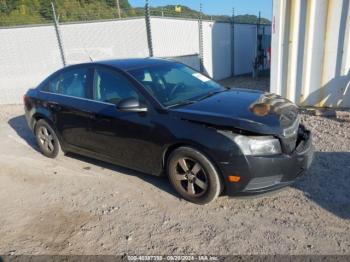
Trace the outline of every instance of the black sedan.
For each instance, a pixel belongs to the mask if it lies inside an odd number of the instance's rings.
[[[293,103],[277,95],[250,90],[223,87],[206,76],[180,63],[163,59],[148,58],[115,60],[81,64],[66,67],[54,73],[41,83],[37,88],[29,90],[24,97],[25,111],[28,124],[35,134],[38,145],[45,156],[53,158],[64,152],[72,152],[105,161],[153,175],[167,175],[175,190],[184,198],[195,203],[203,204],[211,202],[224,192],[230,196],[266,192],[289,185],[309,167],[312,160],[313,150],[310,132],[301,124],[298,109]]]

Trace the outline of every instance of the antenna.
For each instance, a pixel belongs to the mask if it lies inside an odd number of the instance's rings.
[[[90,62],[94,62],[94,61],[90,55],[87,51],[86,48],[84,50],[87,55],[89,58]]]

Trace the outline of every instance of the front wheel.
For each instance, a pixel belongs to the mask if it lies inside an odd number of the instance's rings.
[[[36,140],[41,152],[46,156],[50,158],[55,158],[60,154],[62,153],[59,141],[57,137],[57,136],[52,128],[44,119],[41,119],[36,123],[35,128],[35,132]]]
[[[200,152],[190,147],[180,147],[172,152],[168,159],[167,166],[167,173],[170,181],[175,190],[184,198],[189,201],[198,204],[207,204],[215,200],[219,195],[222,190],[222,181],[216,169],[210,160]]]

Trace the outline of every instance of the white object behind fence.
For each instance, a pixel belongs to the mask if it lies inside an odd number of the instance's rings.
[[[156,17],[151,19],[151,27],[153,44],[153,48],[154,56],[158,57],[177,56],[183,56],[195,54],[199,54],[199,28],[197,20],[174,19],[168,18],[160,18]]]
[[[198,71],[200,71],[200,61],[198,57],[198,55],[185,55],[187,56],[182,56],[170,57],[168,58],[179,62],[180,62],[189,66],[197,70]]]
[[[212,48],[211,52],[207,54],[212,56],[213,69],[213,73],[212,77],[217,80],[225,79],[232,76],[232,45],[232,32],[231,34],[232,26],[230,23],[221,23],[217,22],[217,23],[212,24],[211,31],[211,36]]]
[[[235,51],[234,55],[235,65],[234,71],[235,75],[239,75],[246,74],[252,72],[252,67],[254,59],[256,55],[256,49],[257,41],[256,37],[257,33],[257,29],[256,25],[249,25],[239,24],[235,26]]]
[[[233,26],[229,23],[223,23],[204,21],[203,24],[203,66],[204,72],[216,80],[226,79],[232,75],[232,58],[232,47],[231,43],[232,35],[230,31]]]
[[[31,27],[4,29],[0,30],[0,104],[13,103],[18,103],[22,102],[22,98],[28,88],[34,87],[49,74],[63,66],[58,46],[55,30],[53,26],[40,26],[36,27]]]
[[[115,58],[142,57],[147,57],[148,53],[147,38],[146,34],[145,21],[142,17],[138,19],[123,20],[72,24],[64,24],[60,26],[67,64],[72,64],[90,61],[91,57],[94,61]]]
[[[55,30],[53,25],[41,26],[0,29],[0,104],[13,103],[21,103],[23,95],[28,88],[35,87],[47,76],[63,66]],[[60,29],[65,56],[67,64],[71,64],[108,59],[139,57],[148,57],[149,54],[145,22],[145,18],[132,18],[132,19],[90,22],[82,23],[61,24]],[[183,19],[151,17],[151,28],[153,48],[153,52],[156,57],[168,57],[186,64],[199,70],[199,24],[197,20],[191,19]],[[226,23],[203,21],[203,39],[204,59],[203,68],[205,73],[217,80],[223,79],[232,76],[232,24]],[[252,72],[252,60],[255,48],[255,44],[252,29],[247,33],[244,28],[257,28],[255,26],[235,25],[235,75]]]

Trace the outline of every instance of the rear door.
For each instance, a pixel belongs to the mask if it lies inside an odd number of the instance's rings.
[[[61,137],[66,145],[78,148],[88,149],[90,143],[88,139],[89,119],[91,116],[91,108],[93,105],[93,101],[88,99],[91,98],[91,75],[92,69],[86,66],[76,66],[62,71],[49,80],[48,84],[42,90],[46,97],[46,105],[53,115],[54,116],[55,126]]]

